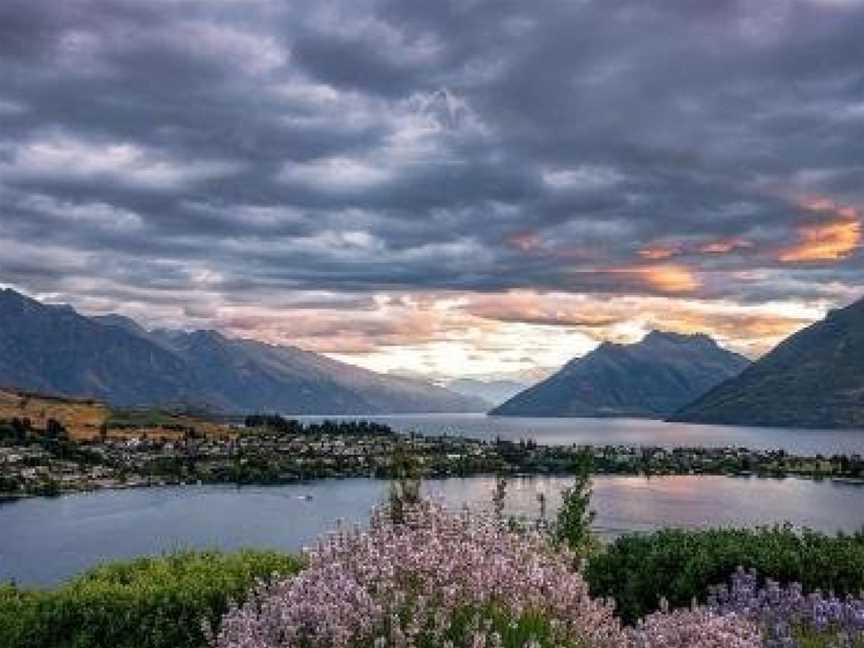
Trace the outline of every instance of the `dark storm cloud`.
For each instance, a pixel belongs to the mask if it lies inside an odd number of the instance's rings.
[[[861,279],[856,228],[864,198],[864,129],[864,5],[855,1],[675,2],[384,2],[111,2],[76,0],[59,3],[8,0],[0,5],[0,280],[32,291],[108,301],[129,298],[164,306],[197,291],[218,305],[260,300],[276,305],[284,294],[317,291],[359,299],[378,290],[502,292],[514,288],[620,294],[671,294],[750,301],[795,297],[842,300]],[[833,201],[831,209],[807,207],[814,198]]]

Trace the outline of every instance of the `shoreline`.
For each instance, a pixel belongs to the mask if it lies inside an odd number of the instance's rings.
[[[0,493],[0,506],[24,500],[37,499],[54,499],[66,496],[129,490],[166,488],[192,488],[208,486],[219,486],[241,490],[245,488],[274,488],[330,481],[365,480],[389,482],[392,478],[370,475],[330,475],[312,478],[271,482],[258,482],[238,483],[221,481],[175,482],[162,481],[152,483],[109,486],[95,486],[87,488],[67,489],[51,495],[32,493]],[[592,479],[619,478],[647,480],[683,477],[696,479],[706,477],[721,477],[731,479],[750,479],[783,481],[789,479],[818,483],[838,484],[859,487],[864,487],[864,478],[844,477],[814,477],[810,475],[793,473],[782,475],[759,473],[740,474],[720,473],[675,473],[653,474],[613,473],[592,473]],[[550,472],[500,474],[489,472],[479,472],[468,475],[429,475],[422,478],[422,482],[432,482],[456,479],[477,479],[503,477],[507,480],[526,480],[548,478],[566,478],[573,473],[548,473]]]
[[[24,442],[8,441],[0,447],[0,500],[107,489],[114,490],[192,484],[271,485],[300,483],[329,478],[357,478],[388,479],[394,475],[396,457],[403,455],[413,457],[412,476],[424,479],[493,475],[510,476],[565,476],[573,474],[574,466],[588,455],[593,474],[643,477],[704,475],[785,479],[791,477],[859,485],[864,484],[864,458],[861,454],[799,455],[780,449],[764,450],[732,445],[667,447],[658,445],[610,444],[543,444],[533,440],[479,439],[468,430],[439,435],[400,432],[377,421],[336,421],[306,422],[262,415],[248,418],[245,426],[232,428],[230,435],[212,436],[188,430],[180,437],[155,436],[142,431],[81,441],[47,435],[44,431],[30,429]]]

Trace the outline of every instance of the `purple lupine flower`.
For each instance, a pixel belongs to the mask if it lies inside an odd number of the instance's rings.
[[[864,645],[864,600],[848,596],[843,599],[817,591],[805,596],[801,586],[797,582],[782,588],[777,582],[769,580],[760,589],[757,572],[738,569],[731,580],[731,586],[717,588],[709,599],[708,608],[716,614],[732,613],[748,618],[760,627],[765,636],[764,645],[768,648],[797,648],[800,636],[822,635],[826,646],[833,648],[859,648]]]

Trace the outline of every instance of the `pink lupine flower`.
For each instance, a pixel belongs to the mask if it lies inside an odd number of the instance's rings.
[[[737,615],[718,615],[705,608],[693,608],[689,610],[662,611],[648,616],[630,634],[631,648],[759,648],[763,645],[761,636],[755,624]]]
[[[473,631],[463,634],[468,646],[499,646],[501,639],[484,612],[497,609],[515,619],[530,612],[548,620],[552,639],[562,645],[572,644],[614,648],[625,645],[626,638],[609,604],[593,600],[581,575],[570,570],[571,558],[554,552],[540,536],[511,533],[495,521],[465,512],[454,515],[437,506],[425,504],[410,510],[405,524],[393,524],[380,512],[375,513],[368,531],[341,529],[327,536],[308,554],[309,566],[300,575],[258,588],[245,605],[229,610],[214,642],[217,648],[273,648],[277,646],[344,647],[360,644],[392,647],[434,642],[444,646],[459,610],[477,610]]]
[[[451,513],[438,506],[423,503],[405,511],[402,523],[395,524],[379,511],[374,514],[368,531],[341,528],[324,538],[308,553],[309,565],[300,575],[258,587],[244,605],[233,607],[225,616],[213,643],[214,648],[394,648],[438,647],[464,648],[756,648],[761,642],[753,623],[735,614],[721,616],[705,608],[652,615],[630,631],[622,628],[609,603],[591,598],[582,575],[572,570],[574,556],[555,550],[541,534],[511,532],[495,518]]]

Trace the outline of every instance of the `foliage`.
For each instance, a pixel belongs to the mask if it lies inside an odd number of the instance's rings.
[[[419,466],[415,456],[400,446],[397,446],[391,459],[391,473],[393,478],[390,483],[389,500],[389,516],[397,523],[402,523],[405,518],[405,510],[418,505],[421,500],[421,479],[419,475]]]
[[[30,419],[26,418],[13,417],[9,421],[5,420],[0,423],[0,440],[4,440],[11,441],[18,444],[25,444],[32,431],[32,423]]]
[[[503,646],[626,647],[628,638],[608,606],[589,597],[588,588],[567,557],[554,551],[541,535],[512,532],[497,520],[469,513],[453,514],[426,502],[403,510],[404,523],[395,522],[382,510],[376,513],[368,531],[342,529],[327,536],[309,556],[309,567],[296,577],[260,587],[244,605],[233,607],[224,619],[214,645],[220,648],[266,648],[280,646],[412,646],[428,648],[446,646]]]
[[[492,502],[495,518],[500,521],[504,519],[504,512],[507,494],[507,478],[499,473],[496,477],[495,489],[493,492]]]
[[[494,516],[476,516],[465,510],[456,515],[426,502],[406,510],[404,523],[396,523],[386,515],[386,507],[374,513],[369,531],[341,528],[325,537],[309,555],[309,567],[297,576],[257,587],[245,604],[231,607],[213,641],[214,648],[276,648],[283,645],[310,648],[548,648],[758,648],[763,644],[756,623],[741,614],[707,607],[654,613],[634,628],[623,628],[607,603],[591,597],[580,573],[571,569],[573,562],[567,548],[557,549],[541,534],[523,530],[516,532]]]
[[[593,595],[613,597],[619,614],[626,622],[631,623],[658,608],[662,596],[674,607],[687,607],[695,599],[705,601],[711,587],[725,582],[737,567],[754,568],[784,584],[799,582],[807,593],[819,589],[842,595],[856,595],[864,589],[864,533],[830,536],[809,530],[797,531],[788,526],[774,528],[689,530],[668,529],[649,534],[628,534],[620,537],[603,552],[589,561],[585,574]]]
[[[301,560],[275,552],[185,553],[99,567],[55,591],[40,592],[0,585],[0,646],[29,648],[266,648],[281,646],[364,648],[403,647],[542,648],[862,648],[864,644],[864,600],[805,593],[802,585],[781,586],[769,580],[761,589],[754,573],[737,571],[730,589],[712,588],[706,605],[689,607],[685,585],[698,577],[709,583],[725,582],[728,576],[704,576],[714,568],[723,570],[723,560],[746,555],[773,562],[776,575],[792,564],[795,546],[802,572],[815,567],[827,589],[857,591],[854,578],[862,578],[861,536],[830,537],[783,528],[748,531],[661,532],[644,537],[626,536],[622,545],[641,538],[643,551],[623,554],[619,542],[589,564],[589,573],[612,554],[628,555],[632,562],[616,565],[619,582],[650,580],[655,594],[676,590],[678,608],[670,612],[661,600],[660,609],[628,628],[615,616],[611,605],[592,595],[567,546],[555,547],[545,535],[526,527],[516,531],[493,515],[454,514],[424,501],[401,508],[401,522],[392,519],[386,506],[374,514],[368,531],[342,528],[326,536],[308,556],[308,568],[298,572]],[[651,575],[637,568],[644,561]],[[818,562],[815,551],[828,556]],[[275,572],[292,577],[270,578]]]
[[[715,648],[758,648],[764,645],[757,626],[747,619],[736,614],[719,614],[709,608],[699,607],[689,609],[657,612],[649,616],[638,624],[636,631],[631,633],[631,648],[693,648],[701,646]]]
[[[739,569],[735,573],[730,587],[721,587],[714,591],[709,600],[710,609],[720,615],[734,614],[748,617],[761,628],[766,640],[766,645],[781,647],[791,646],[803,648],[814,645],[821,645],[820,641],[835,648],[864,648],[864,599],[849,596],[843,599],[817,592],[805,596],[800,584],[794,583],[784,588],[775,581],[767,580],[764,588],[760,588],[756,572]]]
[[[396,434],[389,426],[372,421],[360,420],[349,420],[339,421],[325,420],[315,423],[305,423],[292,419],[287,419],[277,414],[253,414],[245,417],[244,422],[245,427],[249,429],[263,429],[281,435],[305,435],[309,436],[326,435],[365,436],[388,436]]]
[[[61,495],[62,491],[58,482],[53,479],[49,478],[26,487],[27,492],[33,495],[45,497],[56,497]]]
[[[229,600],[241,599],[257,579],[270,578],[274,573],[287,574],[296,572],[301,564],[296,558],[274,552],[245,551],[231,554],[212,552],[184,552],[157,558],[146,558],[99,567],[53,591],[25,591],[12,586],[0,586],[0,646],[22,648],[198,648],[207,645],[202,628],[203,620],[214,624],[228,607]]]
[[[594,511],[590,509],[590,502],[592,494],[591,476],[592,460],[589,451],[583,451],[577,457],[573,464],[574,483],[563,491],[561,504],[553,531],[553,536],[556,543],[561,546],[565,546],[575,553],[581,553],[590,543],[591,534],[590,527],[595,515]]]

